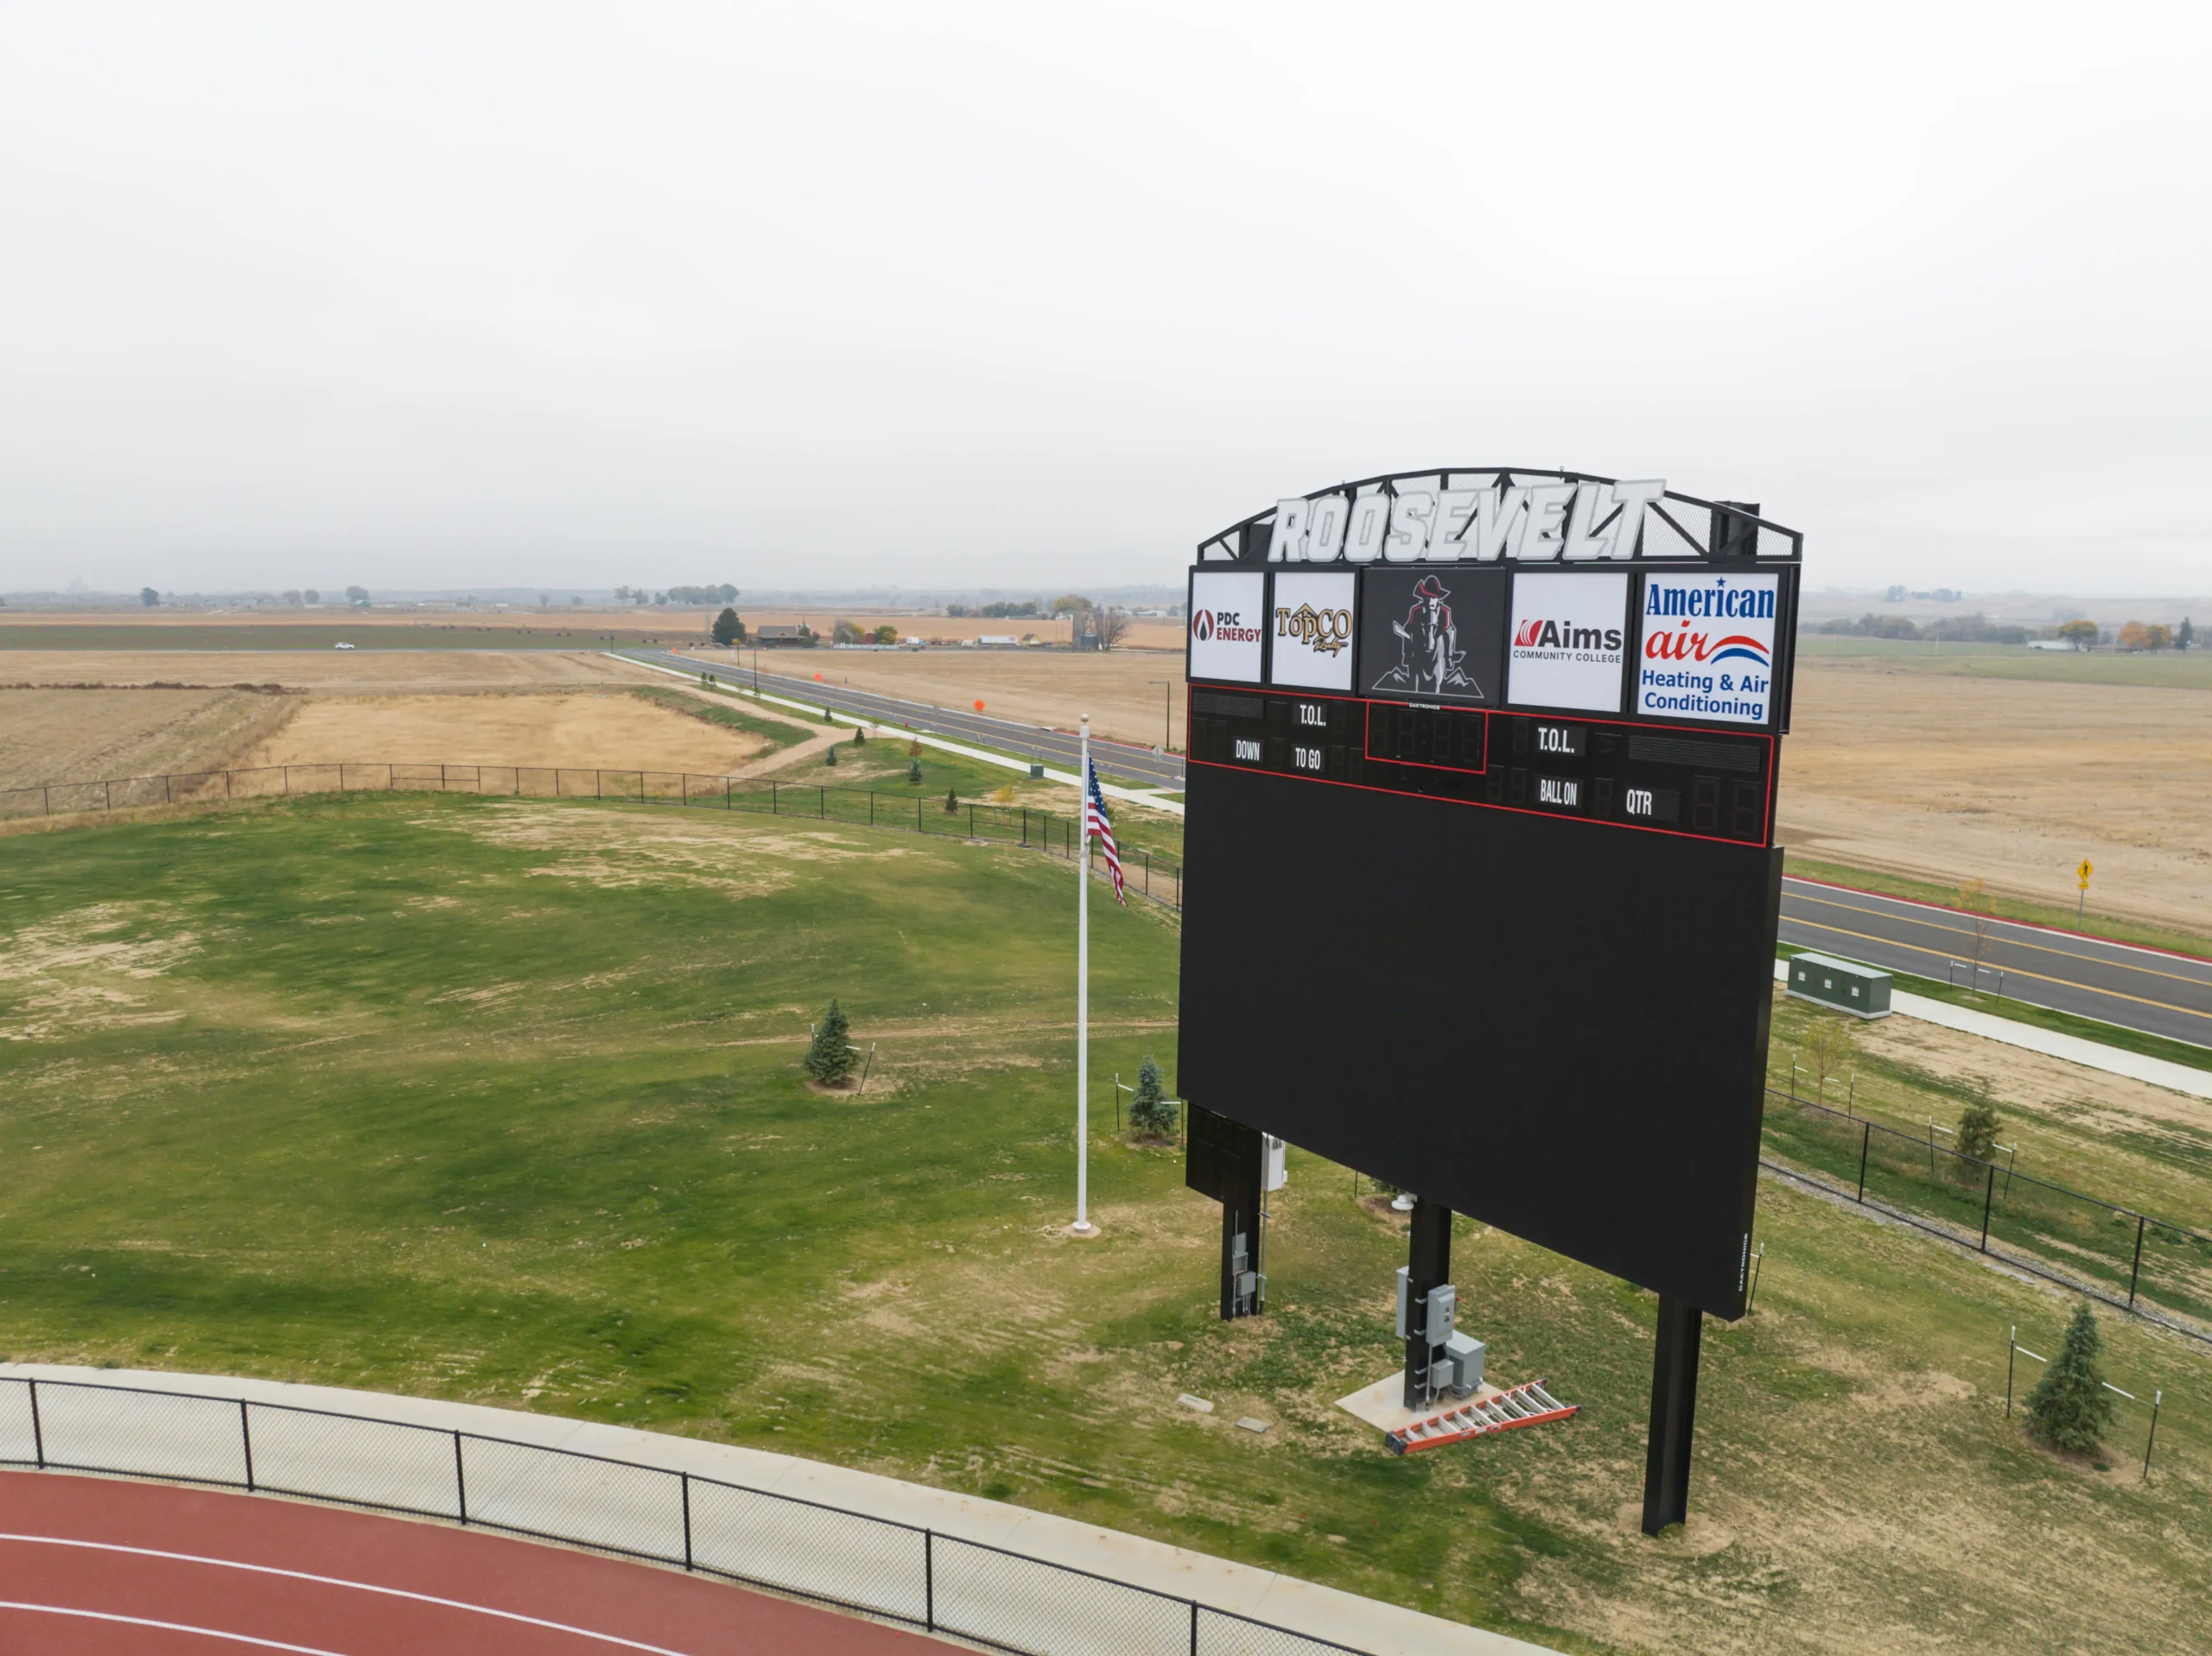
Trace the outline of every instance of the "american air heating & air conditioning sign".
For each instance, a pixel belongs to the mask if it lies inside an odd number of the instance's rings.
[[[1775,574],[1652,572],[1644,577],[1634,699],[1638,715],[1765,726],[1770,721],[1776,680],[1775,655],[1779,580]]]

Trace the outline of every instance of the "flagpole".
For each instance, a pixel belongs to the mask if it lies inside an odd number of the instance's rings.
[[[1087,714],[1081,716],[1078,775],[1081,847],[1078,863],[1077,1106],[1076,1218],[1071,1230],[1077,1235],[1090,1234],[1094,1228],[1087,1218],[1088,939],[1088,903],[1090,836],[1089,827],[1089,718]]]

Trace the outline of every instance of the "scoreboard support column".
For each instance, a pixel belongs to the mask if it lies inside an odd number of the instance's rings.
[[[1220,1272],[1220,1317],[1224,1322],[1258,1314],[1263,1310],[1264,1288],[1260,1272],[1265,1162],[1264,1138],[1259,1131],[1192,1103],[1187,1108],[1186,1185],[1222,1204]]]
[[[1409,1230],[1408,1272],[1408,1306],[1424,1308],[1430,1291],[1450,1282],[1452,1209],[1440,1202],[1416,1196]],[[1405,1347],[1403,1407],[1416,1410],[1430,1399],[1429,1377],[1437,1355],[1428,1342],[1420,1310],[1409,1321]]]
[[[1659,1300],[1642,1526],[1643,1533],[1656,1538],[1666,1527],[1686,1521],[1702,1313],[1698,1308],[1662,1294]]]

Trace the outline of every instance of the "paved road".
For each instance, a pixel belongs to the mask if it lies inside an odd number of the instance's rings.
[[[2024,925],[1990,920],[1981,951],[1983,989],[2000,988],[2004,996],[2202,1045],[2212,1046],[2212,962]],[[1781,941],[1894,970],[1966,984],[1977,940],[1972,917],[1955,910],[1789,878],[1783,886]]]
[[[821,682],[760,671],[758,687],[766,692],[1045,761],[1071,772],[1077,767],[1079,743],[1073,733],[864,691],[829,682]],[[1102,777],[1179,792],[1185,784],[1182,758],[1109,741],[1094,734],[1091,747]],[[753,684],[753,669],[665,651],[632,649],[612,652],[626,658],[691,673],[709,672],[732,682]]]

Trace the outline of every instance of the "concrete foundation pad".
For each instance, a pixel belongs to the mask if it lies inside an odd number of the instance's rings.
[[[1394,1432],[1421,1421],[1431,1419],[1455,1407],[1502,1395],[1502,1388],[1485,1383],[1466,1399],[1457,1399],[1447,1393],[1419,1409],[1408,1410],[1402,1406],[1402,1370],[1338,1400],[1336,1405],[1385,1433]]]

